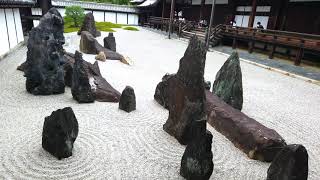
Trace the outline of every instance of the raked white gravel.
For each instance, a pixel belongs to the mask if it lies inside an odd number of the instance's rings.
[[[177,71],[179,62],[187,46],[187,42],[176,40],[169,40],[165,36],[140,28],[139,32],[119,30],[115,33],[118,52],[128,56],[134,62],[132,66],[128,66],[117,61],[98,62],[102,73],[109,83],[121,92],[127,84],[134,88],[137,99],[137,110],[129,114],[118,109],[118,104],[97,102],[89,104],[79,104],[73,99],[69,87],[62,95],[42,96],[33,96],[25,91],[25,79],[22,72],[16,70],[17,66],[26,59],[26,47],[21,48],[0,61],[0,156],[0,179],[144,179],[182,179],[179,174],[180,162],[185,147],[181,145],[172,137],[161,129],[167,118],[168,112],[153,100],[154,91],[157,84],[165,73],[173,73]],[[243,112],[270,128],[274,128],[289,143],[301,143],[307,148],[309,155],[309,180],[320,180],[320,86],[264,69],[241,61],[243,78],[244,100]],[[265,180],[269,164],[249,159],[229,141],[223,136],[208,125],[208,129],[213,133],[213,142],[212,146],[214,169],[211,180]],[[73,156],[59,161],[41,148],[41,138],[42,128],[45,116],[50,115],[52,111],[71,105],[79,122],[79,134],[74,146]],[[205,78],[213,83],[216,73],[228,57],[211,51],[207,55]],[[72,33],[66,35],[67,44],[65,49],[71,53],[78,49],[79,37]],[[94,62],[94,55],[84,55],[85,60]],[[97,39],[102,44],[107,32]]]

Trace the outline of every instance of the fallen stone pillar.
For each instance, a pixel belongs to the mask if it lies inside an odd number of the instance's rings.
[[[236,147],[240,149],[247,154],[249,158],[258,160],[262,161],[271,162],[279,151],[283,149],[286,145],[285,140],[274,130],[266,127],[260,123],[253,119],[249,117],[240,111],[227,104],[211,92],[206,89],[206,110],[208,117],[208,123],[214,127],[217,131],[221,133],[229,139]]]

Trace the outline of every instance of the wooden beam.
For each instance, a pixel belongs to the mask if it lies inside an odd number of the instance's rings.
[[[201,0],[200,11],[199,17],[199,21],[201,21],[203,17],[203,11],[205,3],[205,0]]]
[[[216,0],[213,0],[212,3],[211,15],[210,20],[209,26],[206,37],[206,47],[208,50],[209,46],[210,36],[213,22],[214,16],[214,12],[215,8]]]
[[[163,20],[165,13],[165,8],[166,0],[161,1],[163,2],[162,5],[162,18],[161,31],[163,31],[163,29],[164,25]]]
[[[253,27],[254,20],[256,15],[257,1],[258,0],[252,0],[252,9],[249,20],[248,27]]]

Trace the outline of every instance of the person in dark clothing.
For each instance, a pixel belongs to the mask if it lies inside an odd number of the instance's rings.
[[[257,22],[257,28],[260,29],[264,29],[264,28],[261,24],[261,22]]]

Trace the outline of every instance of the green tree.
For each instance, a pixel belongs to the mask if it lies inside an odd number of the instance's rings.
[[[64,9],[66,9],[65,14],[66,15],[65,18],[66,21],[71,21],[73,23],[73,27],[79,27],[82,23],[85,15],[84,13],[84,9],[79,6],[69,6]]]

